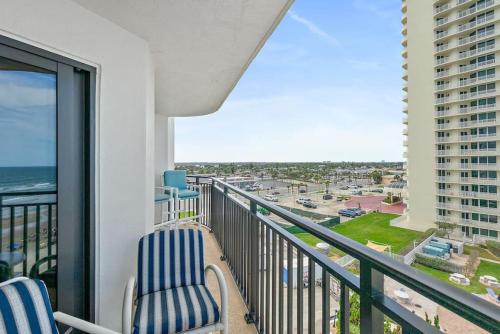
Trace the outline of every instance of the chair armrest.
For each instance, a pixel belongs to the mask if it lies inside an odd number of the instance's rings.
[[[201,192],[201,187],[200,185],[192,184],[188,184],[188,189],[193,190],[198,190],[196,191]]]
[[[158,186],[160,187],[155,187],[155,189],[163,190],[163,191],[168,193],[169,194],[173,196],[176,196],[178,193],[178,188],[167,186]]]
[[[54,315],[55,320],[60,323],[81,331],[91,334],[121,334],[114,331],[91,323],[61,312],[55,312]]]
[[[135,277],[131,277],[128,281],[126,287],[124,295],[123,305],[122,312],[122,328],[123,334],[131,334],[133,319],[134,294],[136,286]]]
[[[205,273],[211,270],[215,274],[218,281],[218,284],[221,297],[221,322],[224,323],[227,332],[228,316],[228,290],[227,285],[222,272],[220,268],[213,264],[208,264],[205,269]]]

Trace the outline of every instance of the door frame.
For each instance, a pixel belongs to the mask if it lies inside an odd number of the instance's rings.
[[[84,90],[83,97],[84,101],[83,136],[83,183],[82,188],[84,195],[82,199],[84,235],[84,256],[83,260],[84,286],[84,299],[83,316],[86,320],[95,321],[96,301],[96,262],[95,258],[96,252],[96,130],[96,79],[97,69],[92,66],[22,42],[0,34],[0,47],[11,49],[13,59],[49,69],[54,70],[59,78],[59,68],[66,66],[72,67],[77,71],[83,73],[83,82]],[[58,99],[58,114],[57,119],[59,119],[59,96]],[[61,90],[58,84],[57,90],[58,94]],[[59,136],[59,130],[56,135]]]

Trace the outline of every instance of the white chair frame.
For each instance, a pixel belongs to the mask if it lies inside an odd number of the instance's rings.
[[[155,226],[159,227],[170,226],[177,222],[177,213],[175,208],[175,204],[177,200],[178,196],[178,189],[176,188],[165,186],[157,187],[154,188],[164,192],[168,192],[170,196],[170,199],[166,201],[163,201],[160,203],[161,209],[161,222]],[[170,208],[170,210],[165,211],[165,202],[167,203]]]
[[[228,289],[222,272],[220,268],[213,264],[208,264],[205,269],[205,275],[210,271],[214,272],[217,279],[221,298],[220,311],[220,318],[219,322],[203,327],[181,332],[187,334],[201,334],[219,331],[224,334],[228,334]],[[123,334],[132,334],[136,304],[137,287],[135,277],[131,277],[127,284],[124,296],[122,314],[122,318],[123,322],[122,326]]]
[[[76,329],[86,333],[93,334],[120,334],[120,333],[89,322],[59,311],[53,313],[56,322],[70,327],[66,332],[70,333],[72,329]],[[23,277],[17,277],[19,278],[14,278],[1,283],[0,282],[0,287],[16,282],[17,281],[26,280],[29,278]]]
[[[205,215],[202,211],[201,199],[202,189],[200,185],[188,185],[188,189],[196,191],[199,193],[198,200],[198,204],[196,208],[196,215],[182,218],[183,219],[179,218],[181,212],[186,212],[180,209],[181,205],[181,201],[186,201],[186,199],[180,199],[178,196],[178,189],[173,187],[168,186],[156,187],[159,189],[165,190],[173,193],[172,199],[168,201],[171,203],[173,202],[173,211],[168,211],[167,214],[169,218],[165,220],[164,219],[163,203],[162,206],[162,220],[160,224],[156,224],[154,228],[158,229],[166,227],[170,228],[174,227],[177,228],[181,225],[192,223],[195,222],[199,230],[201,227],[201,218]]]

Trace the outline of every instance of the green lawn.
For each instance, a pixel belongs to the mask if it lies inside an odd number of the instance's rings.
[[[478,251],[480,257],[497,261],[500,261],[500,258],[498,257],[497,257],[489,251],[488,250],[478,246],[464,245],[464,253],[466,254],[470,254],[472,250],[474,250]]]
[[[423,234],[422,232],[390,226],[390,221],[399,216],[395,214],[390,214],[373,212],[351,220],[334,227],[333,231],[343,235],[361,243],[366,244],[368,240],[391,245],[393,253],[398,253],[413,241],[420,238]]]
[[[456,287],[467,291],[472,293],[485,294],[486,292],[486,286],[485,286],[479,282],[479,277],[483,275],[490,275],[495,277],[500,278],[500,264],[488,261],[482,260],[476,271],[475,276],[471,280],[471,284],[468,286],[459,285],[449,281],[449,273],[425,266],[420,264],[414,263],[413,266],[417,269],[433,277],[449,284]],[[500,289],[494,289],[496,293],[500,293]]]
[[[399,216],[394,214],[390,214],[373,212],[333,227],[331,230],[366,245],[368,240],[391,245],[393,252],[398,253],[416,239],[419,239],[424,233],[416,231],[390,226],[390,220]],[[297,233],[295,235],[310,245],[315,246],[321,240],[307,233]],[[342,252],[336,251],[336,255],[342,255]]]

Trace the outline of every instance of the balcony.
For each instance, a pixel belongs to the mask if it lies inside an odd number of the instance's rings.
[[[209,225],[248,309],[248,318],[254,323],[259,332],[271,332],[288,328],[294,332],[334,332],[332,319],[336,319],[334,310],[340,310],[341,314],[349,314],[348,299],[354,293],[360,295],[361,311],[361,333],[371,333],[382,332],[383,314],[387,315],[401,325],[404,332],[438,333],[435,329],[428,325],[417,314],[410,312],[394,300],[383,286],[391,281],[398,282],[438,304],[445,301],[447,308],[463,317],[473,309],[479,318],[475,323],[484,328],[498,322],[496,307],[478,299],[465,298],[464,292],[456,290],[416,271],[405,265],[318,225],[220,180],[214,179],[206,195],[211,212]],[[264,208],[288,223],[297,226],[314,235],[323,241],[353,257],[361,260],[359,276],[352,274],[327,257],[313,249],[267,217],[256,212],[258,206]],[[348,317],[339,317],[340,333],[350,333]],[[298,274],[283,276],[283,267],[289,268],[296,264]],[[314,287],[308,283],[313,280],[322,282]],[[477,303],[481,305],[481,313],[477,312]]]
[[[463,59],[477,55],[490,50],[495,49],[495,45],[494,44],[490,44],[492,45],[489,45],[472,50],[460,52],[459,55],[459,59]]]
[[[447,3],[445,4],[435,8],[435,14],[438,14],[443,12],[449,9],[451,9],[451,7],[449,3]]]
[[[491,59],[491,60],[481,62],[476,64],[472,64],[463,66],[460,66],[459,71],[459,73],[463,73],[469,71],[474,70],[480,67],[487,66],[495,63],[495,59]]]
[[[493,30],[490,30],[483,32],[467,37],[460,38],[459,41],[458,45],[461,46],[468,44],[485,37],[495,34],[495,31]]]
[[[488,75],[482,76],[477,78],[473,78],[465,79],[459,81],[459,86],[462,87],[477,83],[477,82],[481,82],[486,80],[495,79],[496,75],[494,74],[490,74]]]
[[[494,0],[490,0],[475,6],[471,8],[465,10],[459,11],[458,16],[458,18],[462,18],[466,17],[475,13],[491,6],[494,5],[495,1]]]

